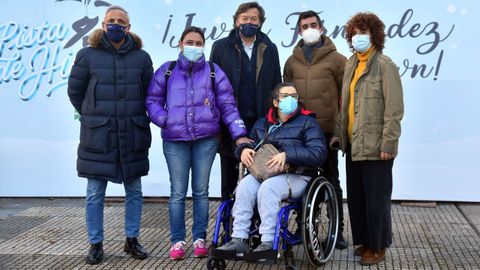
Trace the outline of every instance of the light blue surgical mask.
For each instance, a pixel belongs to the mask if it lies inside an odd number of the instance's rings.
[[[194,62],[198,60],[203,54],[204,49],[203,47],[191,46],[184,46],[183,49],[183,55],[189,60]]]
[[[355,50],[360,53],[363,53],[367,51],[371,46],[372,45],[370,41],[370,35],[364,34],[357,34],[352,37],[352,45]]]
[[[284,98],[279,102],[279,108],[282,113],[286,115],[290,115],[291,113],[295,112],[298,107],[298,100],[290,96],[288,96]]]

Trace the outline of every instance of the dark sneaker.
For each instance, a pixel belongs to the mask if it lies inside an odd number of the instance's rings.
[[[247,245],[244,243],[243,239],[237,238],[231,238],[233,239],[229,242],[215,249],[219,251],[224,251],[229,252],[227,251],[235,252],[236,256],[243,256],[243,255],[248,249]]]
[[[247,253],[244,257],[246,261],[257,262],[262,262],[271,260],[275,260],[277,256],[277,251],[273,249],[273,241],[265,241],[260,244],[260,245],[250,252]]]
[[[348,247],[348,243],[346,239],[344,237],[342,232],[340,231],[338,231],[337,237],[337,241],[335,245],[335,248],[341,250],[346,249]]]
[[[103,248],[103,244],[102,242],[98,242],[100,243],[92,244],[90,247],[87,255],[85,259],[85,262],[92,265],[101,263],[103,261],[104,253]]]
[[[253,252],[260,252],[273,250],[273,241],[265,241],[267,242],[262,242],[258,247],[253,250]]]
[[[144,259],[148,257],[148,253],[146,251],[143,246],[140,245],[137,238],[131,238],[127,237],[125,242],[124,251],[132,257],[136,259]]]

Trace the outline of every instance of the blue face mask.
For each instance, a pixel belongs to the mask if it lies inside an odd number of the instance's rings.
[[[193,62],[197,61],[203,54],[204,47],[188,46],[184,46],[183,49],[183,55],[189,60]]]
[[[284,98],[279,102],[279,108],[282,113],[286,115],[290,115],[291,113],[295,112],[298,107],[298,100],[290,96],[288,96]]]
[[[259,26],[255,24],[247,23],[245,24],[240,24],[239,29],[243,36],[247,37],[248,38],[253,37],[258,32],[259,28]]]
[[[352,37],[352,45],[357,52],[361,53],[365,52],[371,47],[370,36],[371,35],[361,34],[357,34]]]
[[[106,35],[109,40],[115,43],[118,43],[124,39],[126,35],[126,28],[128,27],[118,24],[107,24],[106,27],[107,28]]]

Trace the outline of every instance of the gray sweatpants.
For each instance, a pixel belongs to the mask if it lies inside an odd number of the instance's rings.
[[[255,203],[257,202],[261,223],[259,230],[262,242],[269,241],[273,241],[276,227],[277,217],[281,207],[281,201],[288,198],[289,194],[289,190],[287,178],[287,174],[282,174],[268,179],[261,183],[256,180],[250,173],[241,180],[236,189],[235,196],[235,202],[232,210],[232,214],[234,219],[232,237],[244,239],[247,239],[254,210]],[[293,198],[297,198],[302,195],[311,177],[292,174],[288,174],[288,177]]]

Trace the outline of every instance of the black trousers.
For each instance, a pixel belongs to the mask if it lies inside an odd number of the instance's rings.
[[[339,231],[343,232],[344,226],[343,201],[343,193],[340,185],[338,165],[338,150],[334,150],[330,149],[329,144],[331,139],[333,135],[332,133],[325,133],[327,148],[328,146],[328,151],[327,158],[324,163],[322,167],[323,171],[323,176],[332,184],[335,189],[338,201],[339,215]]]
[[[221,197],[222,201],[226,200],[232,197],[237,184],[239,171],[238,168],[239,161],[235,158],[225,155],[220,155],[221,171]]]
[[[347,197],[349,213],[354,245],[364,245],[373,251],[377,251],[389,247],[392,242],[391,207],[392,181],[392,175],[393,159],[385,161],[380,160],[368,161],[352,161],[350,144],[347,148],[346,159]]]

